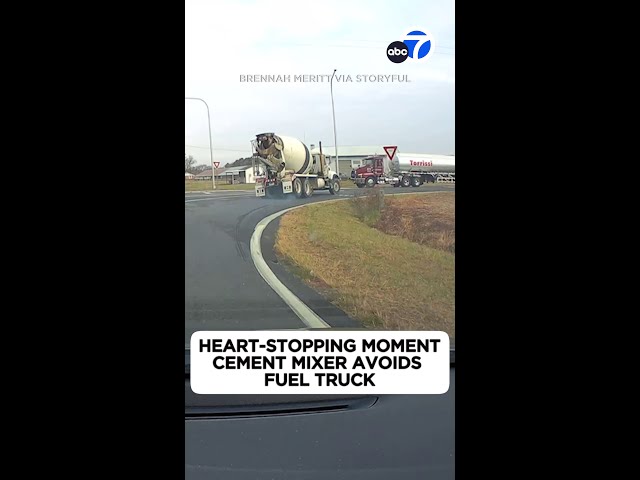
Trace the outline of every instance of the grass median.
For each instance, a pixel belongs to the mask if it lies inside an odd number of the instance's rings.
[[[192,181],[185,181],[185,192],[194,191],[213,191],[213,186],[211,181],[194,180]],[[255,190],[255,184],[250,183],[248,184],[226,184],[216,183],[216,190]]]
[[[391,198],[380,193],[371,193],[366,198],[310,206],[287,213],[282,217],[275,245],[277,253],[285,265],[334,304],[368,327],[398,330],[442,330],[454,338],[454,276],[455,256],[454,205],[455,193],[451,192],[422,195],[406,195]]]

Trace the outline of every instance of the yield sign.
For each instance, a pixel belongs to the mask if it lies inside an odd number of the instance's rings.
[[[390,161],[391,160],[392,160],[396,152],[397,148],[397,146],[387,146],[383,147]]]
[[[217,168],[218,168],[220,164],[220,162],[213,162],[216,169]]]

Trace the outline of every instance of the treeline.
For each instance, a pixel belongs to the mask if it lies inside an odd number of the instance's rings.
[[[252,165],[252,157],[248,157],[246,158],[240,158],[233,162],[225,164],[225,168],[230,168],[235,167]]]
[[[196,175],[204,171],[211,169],[211,165],[207,164],[196,165],[196,160],[190,155],[185,154],[185,173],[190,173]],[[252,157],[245,158],[240,158],[230,163],[225,164],[224,167],[227,168],[252,165]]]
[[[186,171],[186,173],[190,173],[194,175],[197,175],[207,170],[211,170],[211,166],[209,165],[197,165],[190,168]]]

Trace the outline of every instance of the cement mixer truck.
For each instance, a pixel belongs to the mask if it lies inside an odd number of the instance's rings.
[[[377,184],[390,184],[396,187],[418,187],[425,183],[455,183],[455,156],[422,154],[397,154],[394,146],[391,161],[386,155],[374,155],[363,159],[363,166],[355,170],[354,182],[359,188],[372,187]]]
[[[275,135],[274,133],[261,133],[252,141],[253,153],[253,167],[256,180],[255,189],[256,197],[280,197],[293,193],[298,198],[304,198],[312,196],[314,190],[327,190],[334,195],[339,192],[341,187],[338,175],[330,169],[325,157],[322,153],[322,147],[320,142],[320,153],[311,155],[307,146],[296,138]]]

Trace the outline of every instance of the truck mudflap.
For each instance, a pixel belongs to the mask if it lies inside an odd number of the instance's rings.
[[[291,193],[292,193],[293,190],[292,185],[292,181],[282,181],[282,185],[283,191],[284,194]]]
[[[255,189],[256,197],[263,197],[266,195],[266,191],[264,185],[265,184],[257,183],[256,182]]]

